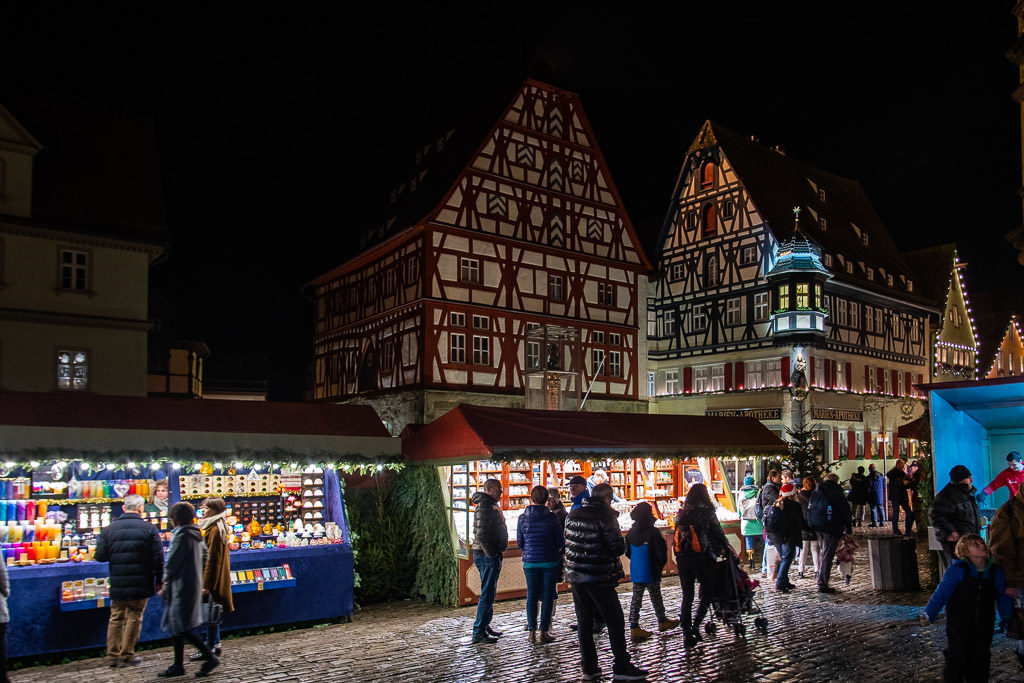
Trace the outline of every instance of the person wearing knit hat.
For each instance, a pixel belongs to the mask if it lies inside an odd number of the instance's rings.
[[[749,569],[754,569],[755,544],[763,537],[763,527],[758,514],[758,498],[759,490],[754,484],[754,476],[749,475],[744,478],[744,484],[737,494],[737,507],[739,511],[741,523],[740,527],[741,533],[744,537]]]
[[[981,527],[980,513],[975,495],[976,490],[973,486],[971,473],[966,466],[959,464],[950,469],[950,481],[935,497],[929,509],[929,524],[935,529],[936,539],[942,547],[942,551],[948,566],[955,561],[955,546],[959,539],[966,534],[978,534]]]
[[[776,590],[786,594],[796,586],[789,581],[789,570],[795,558],[797,548],[802,545],[802,530],[804,525],[802,509],[794,497],[798,489],[791,483],[784,483],[780,489],[778,499],[765,514],[765,528],[769,540],[778,551],[779,563],[775,584]]]
[[[1009,490],[1010,499],[1014,498],[1024,481],[1024,459],[1019,451],[1011,451],[1006,455],[1007,467],[1000,472],[976,497],[979,504],[983,503],[986,497],[1005,485]]]
[[[629,615],[630,635],[634,642],[649,639],[653,633],[641,627],[639,621],[644,592],[648,592],[658,621],[659,631],[667,631],[678,626],[680,621],[667,618],[660,588],[662,574],[668,558],[667,547],[659,529],[655,527],[655,517],[649,503],[641,502],[629,513],[634,523],[626,535],[625,555],[630,559],[630,579],[633,583],[632,600]]]

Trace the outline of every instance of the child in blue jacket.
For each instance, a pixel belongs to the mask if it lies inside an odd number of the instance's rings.
[[[666,631],[678,626],[679,620],[667,619],[660,589],[661,576],[668,557],[666,540],[655,526],[655,519],[650,504],[643,502],[635,507],[631,513],[634,523],[626,536],[626,555],[630,560],[630,578],[633,583],[633,591],[630,612],[631,639],[635,641],[641,641],[651,637],[653,633],[640,627],[639,620],[644,591],[648,591],[658,620],[660,631]]]
[[[1005,594],[1005,575],[1003,570],[993,564],[987,545],[978,534],[966,534],[959,539],[955,549],[956,561],[949,567],[925,608],[926,618],[933,624],[944,606],[946,610],[946,627],[948,646],[945,653],[944,681],[988,681],[990,668],[990,650],[997,608],[999,613],[1001,631],[1013,612],[1013,601]]]

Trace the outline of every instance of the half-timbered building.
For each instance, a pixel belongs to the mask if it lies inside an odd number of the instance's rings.
[[[918,281],[858,183],[815,168],[717,124],[707,121],[686,153],[660,237],[647,311],[648,379],[654,412],[752,415],[783,433],[801,420],[814,429],[829,459],[856,459],[898,454],[907,445],[889,440],[899,423],[921,415],[924,409],[915,385],[929,378],[930,317],[938,318],[938,304],[917,292]],[[795,246],[805,263],[774,280],[770,276],[780,261],[780,246],[794,237],[796,210],[803,239],[788,242],[787,260]],[[791,380],[799,363],[809,392],[798,402],[792,401]],[[798,335],[792,325],[805,325]]]
[[[316,302],[312,397],[316,401],[369,400],[396,433],[406,424],[428,422],[462,402],[499,406],[577,409],[586,397],[588,409],[644,412],[645,340],[640,322],[646,300],[647,262],[577,95],[535,80],[526,80],[496,119],[493,112],[480,132],[470,127],[447,130],[417,151],[413,170],[392,195],[386,218],[370,232],[366,248],[359,255],[310,283]]]

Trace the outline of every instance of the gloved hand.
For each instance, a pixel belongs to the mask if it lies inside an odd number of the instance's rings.
[[[983,492],[978,492],[975,497],[978,504],[980,505],[984,502],[987,497],[987,494]]]

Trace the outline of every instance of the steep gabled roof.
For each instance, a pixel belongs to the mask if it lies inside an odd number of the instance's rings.
[[[556,92],[572,101],[573,110],[590,139],[589,151],[604,170],[609,192],[613,196],[641,266],[645,271],[651,268],[635,230],[629,218],[578,96],[572,92],[532,78],[528,78],[514,87],[496,87],[487,92],[473,93],[460,117],[461,123],[436,128],[404,163],[398,173],[399,181],[388,194],[387,201],[376,213],[371,225],[361,238],[362,258],[375,247],[433,219],[462,175],[491,140],[493,131],[503,125],[517,126],[509,119],[509,113],[517,103],[517,97],[530,87]],[[309,284],[313,285],[333,279],[351,264],[345,263],[316,278]]]
[[[1007,333],[1009,326],[1014,323],[1014,316],[1020,316],[1024,311],[1024,295],[1019,289],[1003,289],[971,294],[971,312],[978,333],[979,347],[977,355],[977,368],[981,377],[985,377],[991,368],[998,350]]]
[[[858,268],[850,275],[837,261],[831,270],[836,280],[854,283],[862,288],[906,299],[921,300],[919,294],[906,292],[906,284],[899,276],[913,280],[915,288],[919,279],[908,265],[859,182],[824,171],[785,155],[781,150],[768,147],[712,121],[707,121],[688,151],[688,155],[718,146],[728,160],[773,234],[780,242],[789,238],[793,231],[793,207],[798,206],[809,210],[801,215],[801,227],[822,249],[823,254],[841,255],[846,259],[894,274],[894,287],[889,287],[880,277],[870,282]],[[817,216],[827,218],[827,230],[821,229]],[[868,234],[868,246],[864,245],[863,234]],[[824,189],[824,200],[818,193]]]

